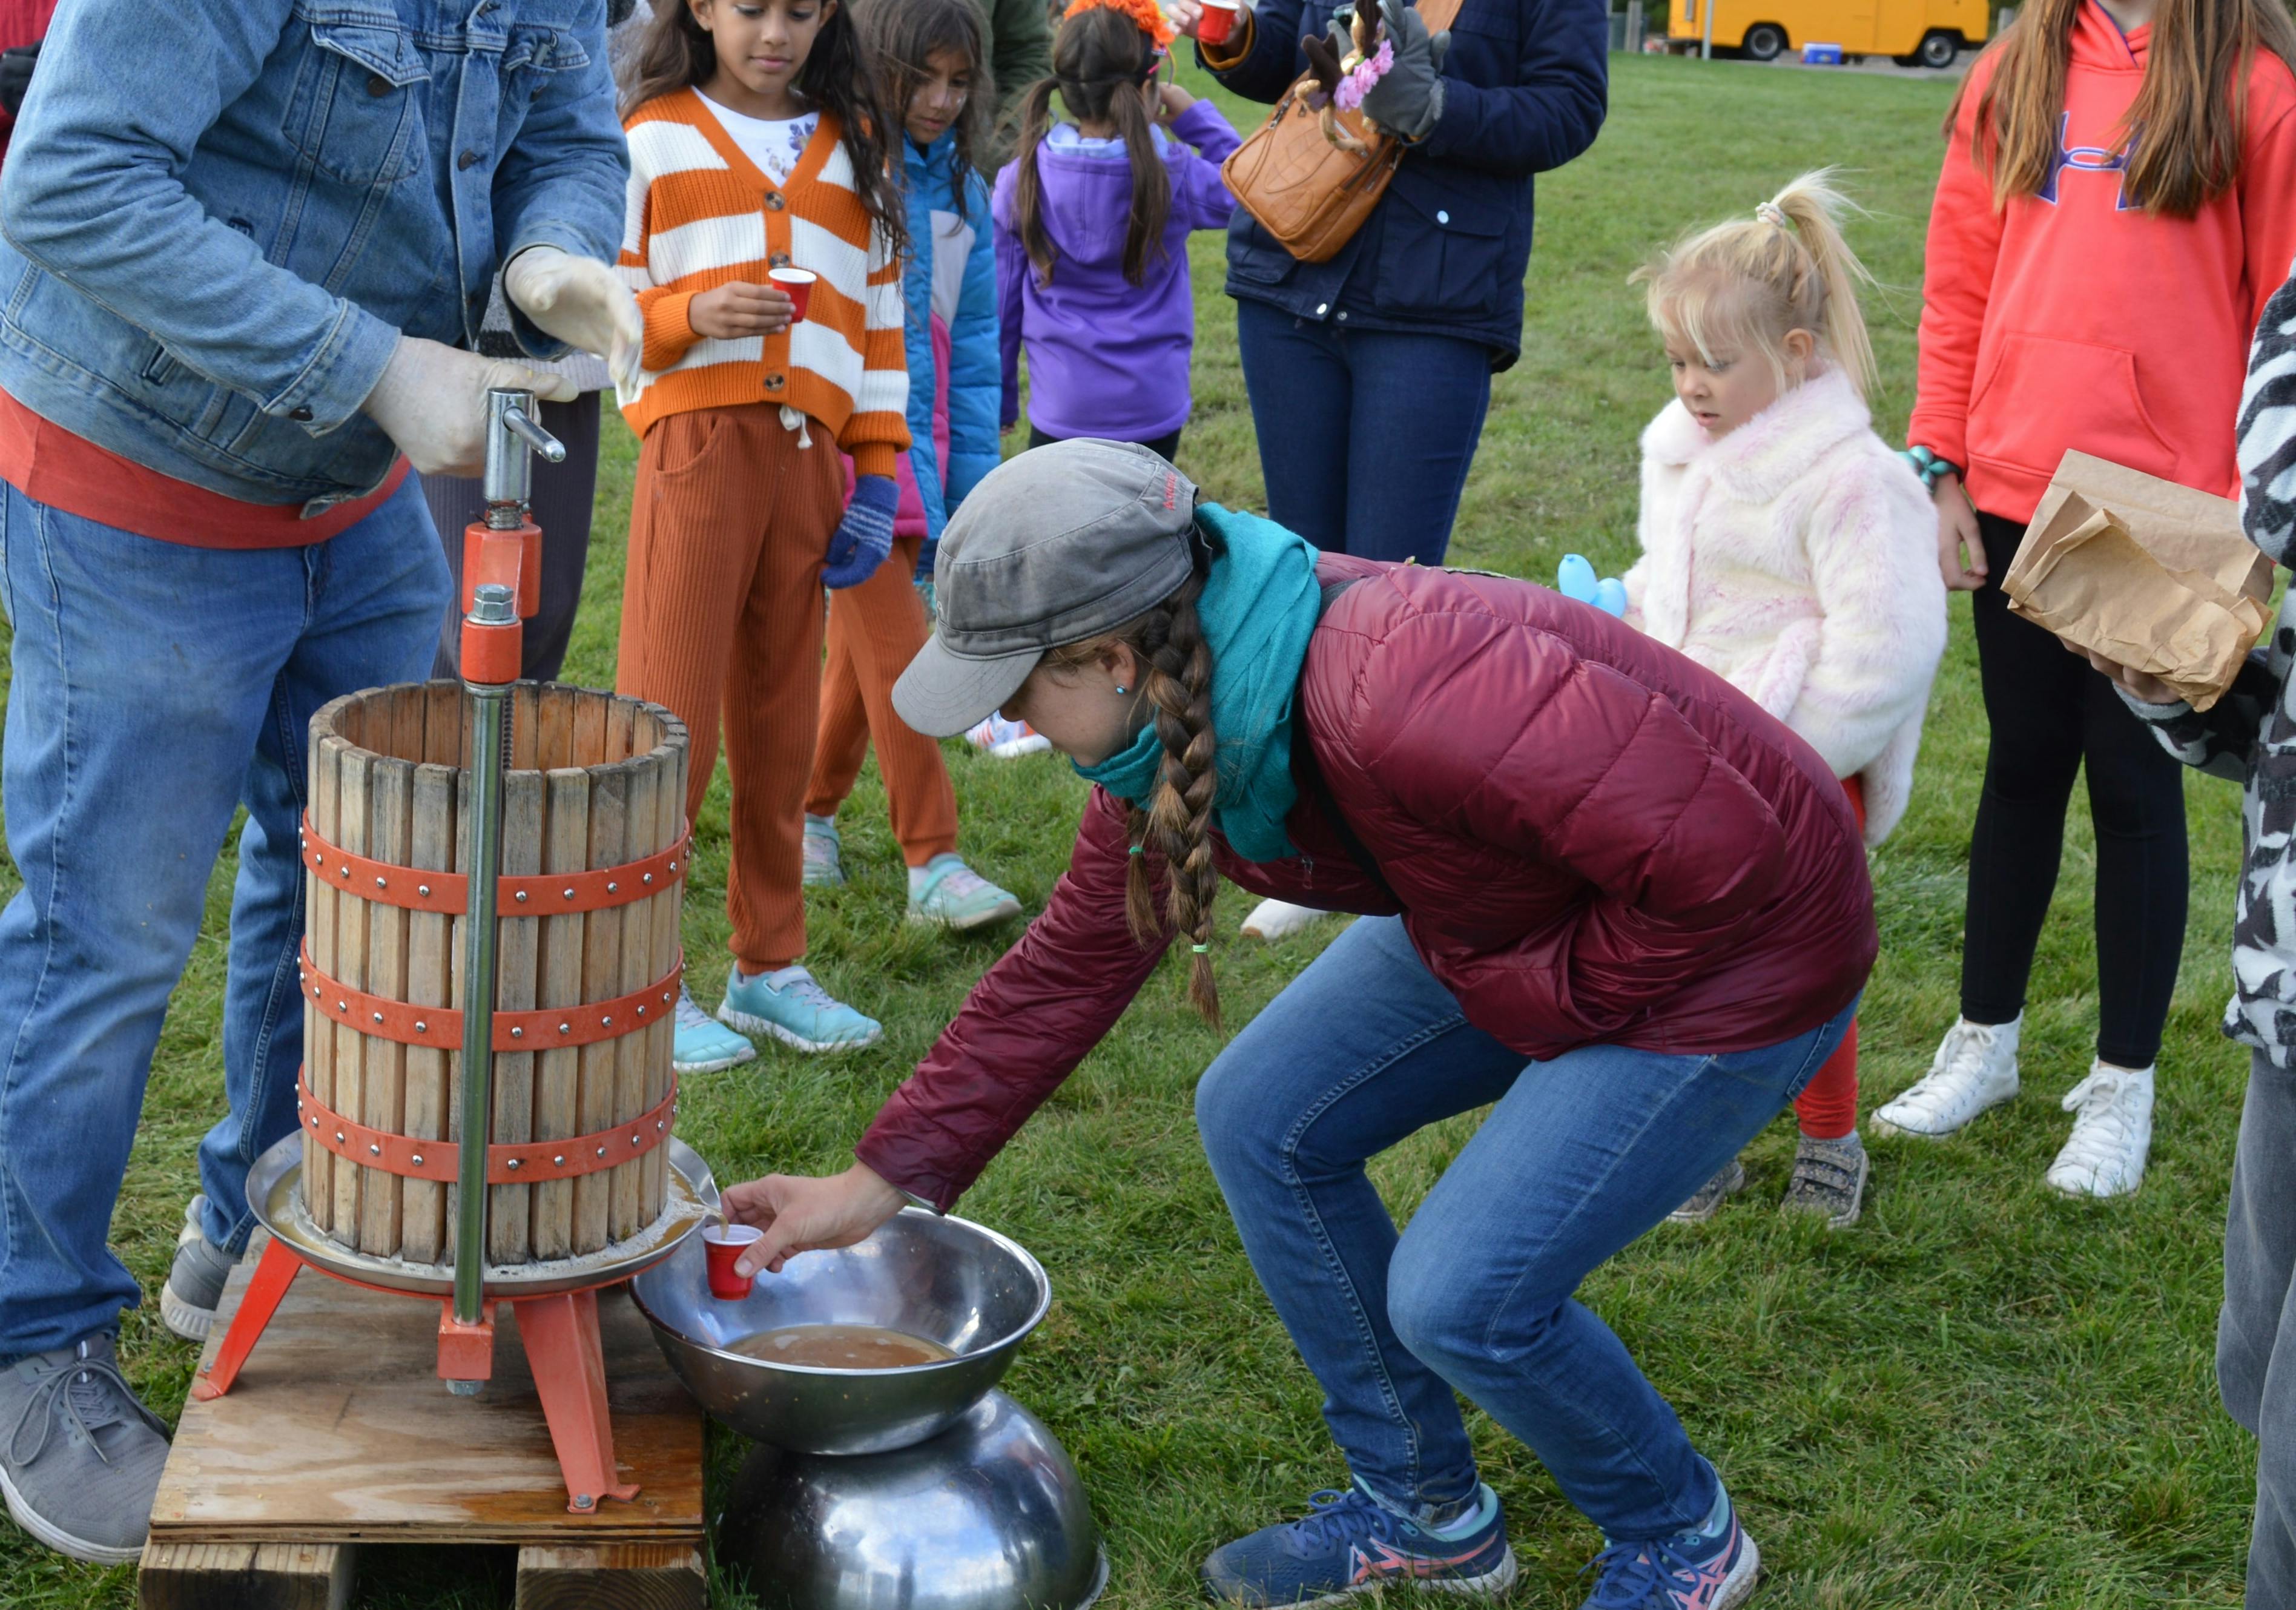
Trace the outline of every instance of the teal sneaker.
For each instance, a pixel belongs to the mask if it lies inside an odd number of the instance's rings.
[[[907,920],[932,924],[955,931],[969,931],[1019,916],[1021,907],[1016,896],[979,876],[955,853],[944,853],[911,873]]]
[[[848,881],[841,867],[841,841],[832,819],[806,816],[802,841],[802,883],[806,886],[841,886]]]
[[[863,1048],[882,1037],[882,1024],[831,997],[803,965],[792,965],[770,974],[745,978],[737,967],[730,973],[726,996],[716,1014],[720,1022],[746,1032],[767,1034],[796,1048],[810,1052],[832,1052]]]
[[[1484,1485],[1471,1514],[1435,1532],[1421,1527],[1383,1508],[1359,1487],[1315,1493],[1308,1517],[1263,1529],[1222,1546],[1203,1563],[1199,1575],[1208,1598],[1237,1610],[1308,1610],[1392,1586],[1496,1598],[1512,1588],[1518,1572],[1496,1495]]]
[[[676,1007],[673,1056],[673,1067],[679,1075],[714,1072],[753,1060],[757,1051],[749,1041],[703,1011],[682,986]]]

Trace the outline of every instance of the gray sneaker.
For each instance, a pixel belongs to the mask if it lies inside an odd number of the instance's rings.
[[[1711,1220],[1725,1199],[1745,1187],[1747,1180],[1742,1162],[1734,1157],[1689,1199],[1668,1216],[1669,1221],[1681,1224],[1704,1223]]]
[[[1803,1212],[1824,1215],[1829,1229],[1843,1229],[1857,1222],[1862,1209],[1862,1195],[1870,1173],[1870,1157],[1855,1131],[1839,1139],[1823,1140],[1800,1135],[1794,1167],[1781,1207],[1784,1212]]]
[[[100,1563],[130,1562],[139,1557],[147,1536],[150,1513],[169,1449],[166,1425],[138,1400],[118,1368],[113,1336],[94,1332],[68,1348],[21,1356],[0,1371],[0,1494],[16,1524],[46,1546],[77,1559]]]
[[[195,1195],[188,1205],[170,1272],[161,1292],[160,1306],[162,1320],[170,1331],[187,1341],[202,1342],[210,1335],[225,1286],[237,1258],[206,1239],[203,1228],[204,1195]]]

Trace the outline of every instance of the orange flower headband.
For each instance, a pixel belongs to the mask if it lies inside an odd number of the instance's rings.
[[[1093,9],[1104,9],[1116,12],[1128,18],[1151,37],[1159,49],[1168,48],[1177,33],[1169,19],[1154,0],[1072,0],[1062,15],[1064,21]]]

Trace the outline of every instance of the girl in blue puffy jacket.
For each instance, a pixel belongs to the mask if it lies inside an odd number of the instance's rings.
[[[866,581],[830,594],[827,652],[804,836],[805,883],[829,885],[845,882],[835,817],[874,739],[893,831],[907,867],[909,918],[964,931],[1017,915],[1018,899],[973,872],[955,853],[957,818],[954,791],[937,743],[913,731],[891,711],[891,685],[930,634],[925,608],[913,582],[930,584],[935,546],[947,518],[979,479],[998,463],[999,347],[995,256],[985,237],[989,200],[976,164],[993,98],[980,14],[970,0],[862,0],[854,18],[888,107],[899,109],[910,251],[904,272],[910,448],[898,462],[894,557]]]

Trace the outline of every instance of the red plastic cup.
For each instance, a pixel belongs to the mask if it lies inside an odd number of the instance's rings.
[[[1239,0],[1202,0],[1202,8],[1198,21],[1195,37],[1201,44],[1215,45],[1226,43],[1233,35],[1238,17]]]
[[[770,269],[767,276],[770,282],[788,294],[793,304],[791,323],[805,320],[811,291],[818,277],[813,271],[785,267]]]
[[[754,1279],[739,1275],[734,1265],[743,1251],[762,1238],[762,1231],[751,1226],[729,1224],[706,1226],[703,1230],[709,1287],[714,1298],[735,1302],[750,1296]]]

